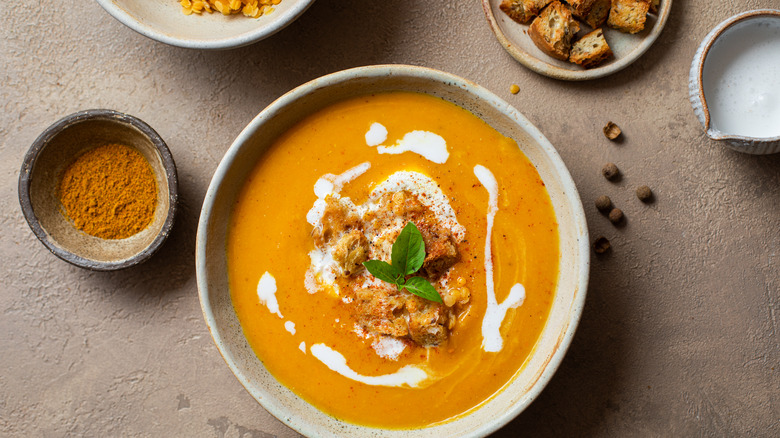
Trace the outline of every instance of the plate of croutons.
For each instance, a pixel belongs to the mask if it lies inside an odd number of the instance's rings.
[[[483,8],[491,28],[499,41],[510,54],[523,65],[540,74],[563,80],[584,80],[600,78],[623,69],[644,53],[658,37],[668,18],[672,0],[482,0]]]

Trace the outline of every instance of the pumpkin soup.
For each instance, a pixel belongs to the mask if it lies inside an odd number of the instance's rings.
[[[390,92],[346,100],[314,113],[281,136],[263,156],[245,182],[231,214],[227,246],[231,299],[246,337],[264,366],[283,384],[321,410],[344,421],[368,426],[397,429],[426,427],[457,417],[487,401],[514,377],[529,356],[547,320],[557,280],[559,256],[558,228],[548,193],[535,168],[515,144],[468,111],[434,96],[404,92]]]

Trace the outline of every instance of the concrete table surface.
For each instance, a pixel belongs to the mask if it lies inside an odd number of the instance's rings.
[[[271,101],[301,83],[335,71],[368,64],[403,63],[426,66],[457,74],[485,86],[515,106],[551,140],[569,168],[583,200],[592,238],[603,235],[612,241],[613,251],[605,257],[593,256],[587,302],[578,331],[560,369],[536,401],[496,436],[780,436],[778,319],[780,292],[780,156],[752,156],[735,153],[705,138],[687,99],[688,68],[697,46],[710,29],[733,13],[764,7],[780,7],[778,0],[675,0],[667,27],[649,51],[628,69],[601,80],[573,84],[546,78],[527,70],[508,55],[493,36],[477,0],[397,0],[385,3],[356,0],[318,0],[298,21],[272,37],[248,47],[219,53],[172,48],[138,35],[109,16],[93,1],[62,0],[54,2],[23,0],[0,7],[0,337],[0,436],[143,436],[288,437],[297,435],[262,409],[231,374],[212,342],[201,314],[195,281],[194,244],[198,214],[208,183],[221,157],[241,129]],[[150,123],[167,141],[178,165],[182,209],[171,238],[151,262],[114,274],[84,271],[57,259],[37,241],[24,220],[17,200],[17,183],[23,155],[40,132],[60,117],[88,108],[109,108],[133,114]],[[594,208],[593,199],[605,193],[627,214],[627,225],[616,229]],[[623,143],[606,141],[600,128],[611,119],[625,131]],[[599,173],[606,161],[615,162],[625,175],[621,181],[609,184]],[[645,206],[635,198],[634,187],[647,183],[656,193],[656,202]],[[512,83],[520,84],[520,94],[508,92]]]

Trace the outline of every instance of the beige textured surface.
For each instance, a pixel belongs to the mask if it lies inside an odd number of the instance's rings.
[[[478,1],[458,0],[371,2],[356,0],[319,0],[296,23],[269,39],[247,48],[224,52],[200,52],[169,47],[139,36],[110,17],[95,2],[71,0],[43,3],[24,0],[18,6],[0,8],[0,253],[0,436],[148,436],[287,437],[297,435],[265,412],[232,376],[214,347],[200,313],[194,277],[194,234],[201,201],[217,162],[241,128],[270,101],[307,80],[348,67],[382,63],[409,63],[441,69],[475,81],[497,93],[525,114],[556,146],[581,191],[592,236],[605,235],[614,243],[611,255],[593,258],[589,294],[581,325],[562,367],[538,400],[497,436],[776,436],[780,435],[778,311],[780,280],[780,155],[760,157],[737,154],[706,139],[687,101],[687,72],[695,49],[708,30],[732,14],[749,9],[780,6],[776,0],[729,1],[676,0],[669,23],[658,41],[641,60],[616,75],[592,82],[566,83],[538,76],[517,64],[491,35]],[[16,186],[23,155],[35,137],[53,121],[72,112],[100,106],[134,114],[151,124],[169,144],[180,171],[181,214],[170,240],[149,263],[118,273],[92,273],[70,266],[47,252],[27,227],[17,201]],[[629,218],[625,227],[616,229],[594,209],[592,199],[607,193]],[[625,176],[617,183],[608,183],[598,172],[605,161],[615,161]],[[635,185],[649,184],[656,192],[657,202],[645,207],[633,195]],[[624,142],[610,143],[599,130],[610,119],[624,130]],[[508,93],[512,82],[522,87],[518,95]]]

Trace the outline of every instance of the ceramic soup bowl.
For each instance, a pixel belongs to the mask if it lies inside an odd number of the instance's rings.
[[[355,68],[316,79],[289,92],[264,109],[240,134],[229,149],[215,172],[204,201],[198,229],[196,252],[196,267],[200,299],[205,319],[216,344],[232,372],[259,403],[278,419],[306,436],[335,436],[354,437],[383,436],[401,438],[440,436],[457,437],[485,436],[503,426],[525,409],[538,395],[550,379],[560,363],[571,341],[583,307],[588,280],[590,251],[587,228],[582,206],[574,184],[560,157],[548,140],[523,116],[500,98],[478,85],[453,75],[421,67],[393,65]],[[550,314],[533,351],[512,379],[496,394],[468,413],[446,422],[420,429],[390,430],[347,423],[324,413],[277,381],[255,354],[243,332],[231,299],[226,248],[232,207],[250,173],[267,149],[282,135],[306,117],[323,108],[348,98],[387,91],[403,91],[424,93],[450,101],[472,112],[501,133],[514,139],[539,173],[551,199],[560,232],[558,278]]]

